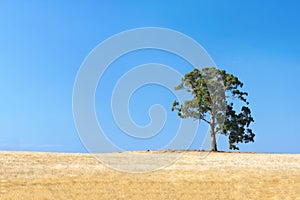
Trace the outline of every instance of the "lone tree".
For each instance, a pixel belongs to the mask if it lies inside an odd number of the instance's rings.
[[[238,143],[243,143],[254,142],[254,137],[255,135],[249,127],[251,123],[254,121],[251,115],[251,111],[248,106],[249,103],[246,98],[249,94],[240,90],[243,86],[243,84],[236,76],[229,74],[224,70],[220,70],[214,67],[204,68],[200,70],[196,68],[192,71],[186,74],[182,79],[181,83],[175,88],[176,90],[185,89],[194,97],[190,100],[186,100],[181,106],[179,102],[174,101],[171,111],[178,110],[178,116],[182,118],[192,118],[201,120],[205,122],[210,126],[211,144],[212,151],[217,151],[216,134],[222,134],[228,136],[229,142],[229,148],[235,150],[239,150]],[[240,113],[236,112],[236,107],[240,107]]]

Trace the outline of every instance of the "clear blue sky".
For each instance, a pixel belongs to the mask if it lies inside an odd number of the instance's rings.
[[[72,91],[77,72],[84,59],[95,46],[112,35],[130,29],[151,26],[170,28],[181,32],[193,38],[205,48],[218,66],[238,76],[245,84],[244,89],[250,93],[249,99],[255,122],[252,127],[256,134],[255,143],[240,146],[242,151],[267,152],[285,152],[300,153],[299,115],[300,107],[300,77],[300,3],[295,1],[179,1],[31,1],[0,0],[0,150],[85,152],[74,125],[72,113]],[[132,141],[121,144],[118,129],[113,122],[110,111],[106,109],[109,101],[103,99],[108,98],[113,88],[111,81],[115,81],[132,66],[149,62],[158,62],[185,69],[181,73],[191,71],[191,65],[184,68],[185,62],[164,52],[147,50],[141,53],[131,54],[115,62],[102,81],[106,87],[103,91],[96,94],[96,107],[103,112],[97,114],[99,121],[105,121],[104,129],[111,133],[110,137],[126,149],[145,148],[158,148],[161,142],[171,139],[178,120],[175,113],[171,113],[168,108],[175,98],[170,92],[158,86],[146,86],[137,91],[133,96],[130,105],[130,111],[135,122],[142,125],[150,122],[147,114],[150,104],[159,103],[165,106],[169,117],[163,133],[164,137],[156,141],[140,142]],[[197,149],[202,141],[200,132],[190,149]],[[226,138],[220,138],[219,145],[221,150],[227,150]],[[119,65],[126,65],[121,71]],[[102,97],[103,102],[99,102]]]

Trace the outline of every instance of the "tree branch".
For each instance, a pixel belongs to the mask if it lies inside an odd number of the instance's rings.
[[[203,117],[200,117],[200,119],[209,124],[210,124],[210,121],[209,121]]]

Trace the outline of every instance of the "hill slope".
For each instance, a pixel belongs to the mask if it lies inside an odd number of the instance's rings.
[[[172,165],[157,171],[144,173],[126,173],[107,168],[92,156],[87,154],[34,153],[30,152],[0,152],[0,199],[300,199],[300,155],[274,154],[228,153],[206,153],[194,151],[186,152]],[[162,158],[171,156],[179,152],[135,152],[141,156],[157,156]],[[121,165],[130,165],[130,163],[122,161],[122,155],[131,156],[128,153],[105,154]]]

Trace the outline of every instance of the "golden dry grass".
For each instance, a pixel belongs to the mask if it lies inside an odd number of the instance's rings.
[[[300,199],[300,155],[253,154],[249,153],[211,153],[206,156],[196,151],[185,152],[174,164],[159,171],[135,174],[116,171],[105,167],[91,155],[85,154],[32,153],[18,152],[0,152],[0,199],[117,199],[279,199]],[[141,155],[169,156],[177,152],[140,152]],[[121,159],[117,156],[126,154],[126,153],[107,154],[116,159]]]

